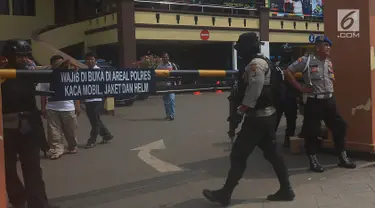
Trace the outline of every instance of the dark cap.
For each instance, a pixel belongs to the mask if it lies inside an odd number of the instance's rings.
[[[323,35],[319,35],[321,36],[316,36],[315,41],[315,43],[320,43],[325,42],[329,44],[331,47],[332,45],[332,41],[327,37]]]

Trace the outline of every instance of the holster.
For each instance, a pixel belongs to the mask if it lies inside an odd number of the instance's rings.
[[[3,128],[6,129],[18,129],[22,134],[26,134],[35,128],[38,128],[38,125],[36,125],[38,116],[40,117],[40,115],[36,112],[19,112],[17,113],[12,113],[4,114],[3,117]]]

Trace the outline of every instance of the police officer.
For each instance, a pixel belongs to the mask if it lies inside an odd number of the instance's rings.
[[[227,120],[229,123],[229,130],[227,133],[232,143],[233,143],[236,135],[236,130],[243,119],[243,115],[241,115],[237,113],[237,109],[241,104],[245,90],[246,90],[246,85],[243,80],[242,77],[244,73],[246,67],[248,63],[248,60],[243,60],[240,56],[239,59],[239,68],[238,72],[236,76],[236,81],[231,90],[230,95],[228,98],[230,105],[230,114]]]
[[[284,89],[281,89],[284,95],[281,101],[276,105],[277,117],[277,122],[275,130],[276,132],[277,130],[283,114],[285,114],[286,121],[287,123],[287,127],[285,131],[284,147],[290,147],[290,137],[294,136],[296,128],[297,110],[298,110],[297,99],[301,94],[286,80],[283,85]],[[289,44],[284,44],[281,49],[282,49],[282,56],[280,61],[275,65],[282,70],[286,70],[289,65],[293,63],[292,52],[292,48]]]
[[[268,62],[261,58],[257,58],[257,55],[260,51],[260,43],[255,33],[245,33],[240,36],[235,48],[240,56],[250,62],[247,66],[244,73],[243,78],[248,85],[246,89],[244,97],[238,111],[246,115],[240,131],[233,145],[230,157],[231,167],[229,171],[228,176],[224,185],[221,189],[215,190],[203,190],[203,195],[210,201],[219,203],[224,206],[229,205],[232,193],[242,176],[246,168],[246,161],[257,145],[264,153],[264,157],[272,164],[278,178],[280,185],[280,190],[274,194],[267,197],[268,200],[275,201],[290,201],[294,199],[295,195],[291,187],[287,170],[282,156],[277,153],[275,144],[273,141],[276,136],[274,129],[276,125],[276,111],[272,104],[272,99],[270,99],[270,76]]]
[[[56,207],[48,204],[44,182],[42,178],[42,171],[40,165],[40,149],[42,142],[44,131],[40,115],[37,109],[35,97],[35,84],[31,81],[25,80],[9,79],[4,82],[1,87],[2,97],[2,104],[4,135],[5,166],[6,176],[6,187],[9,200],[13,207],[20,208],[26,207],[26,202],[28,208],[47,208]],[[8,40],[3,47],[2,53],[8,60],[8,64],[6,68],[24,69],[28,66],[32,66],[29,59],[32,51],[28,42],[21,40]],[[17,155],[18,155],[21,164],[24,186],[17,173]]]
[[[304,94],[306,100],[304,108],[304,128],[303,132],[305,137],[305,144],[306,152],[308,156],[310,164],[310,169],[315,172],[324,172],[324,168],[320,165],[316,156],[317,150],[317,138],[320,132],[321,121],[324,120],[325,124],[332,132],[336,150],[339,155],[339,159],[338,166],[346,168],[355,168],[356,166],[348,157],[345,148],[345,141],[347,125],[339,113],[336,105],[336,101],[333,95],[334,71],[331,60],[329,58],[332,43],[326,36],[317,36],[315,42],[315,53],[310,55],[301,57],[297,61],[290,65],[286,71],[286,77],[295,88]],[[297,82],[293,75],[293,73],[301,72],[304,78],[305,86],[303,86]]]

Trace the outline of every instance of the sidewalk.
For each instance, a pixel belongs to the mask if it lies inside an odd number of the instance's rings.
[[[375,165],[371,166],[347,171],[343,174],[341,174],[334,178],[324,179],[310,184],[306,184],[296,188],[295,187],[296,197],[293,202],[270,202],[259,200],[252,200],[247,203],[229,206],[232,208],[357,208],[375,208]]]

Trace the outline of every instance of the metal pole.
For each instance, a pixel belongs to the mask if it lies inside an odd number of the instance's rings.
[[[238,70],[237,61],[237,50],[234,49],[234,47],[236,43],[237,42],[233,42],[232,45],[232,69],[234,70]]]

